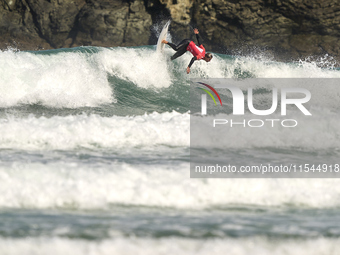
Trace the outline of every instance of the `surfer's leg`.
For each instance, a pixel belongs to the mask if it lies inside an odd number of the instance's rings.
[[[173,49],[177,51],[171,58],[171,60],[173,60],[183,55],[187,50],[187,48],[189,44],[192,41],[188,39],[186,39],[182,41],[176,46],[177,45],[172,45],[176,47],[175,48],[171,46]]]
[[[182,41],[177,45],[174,44],[169,42],[167,43],[170,47],[176,51],[177,51],[183,48],[184,47],[186,48],[189,44],[192,41],[188,39],[185,39]]]
[[[173,50],[177,51],[178,50],[176,45],[172,43],[168,42],[167,45],[169,45]]]
[[[186,48],[187,47],[184,47],[180,49],[171,57],[171,60],[173,60],[181,56],[187,51]]]

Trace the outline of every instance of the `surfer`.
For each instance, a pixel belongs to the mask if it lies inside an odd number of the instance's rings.
[[[165,40],[162,40],[162,43],[169,45],[170,47],[176,51],[176,53],[171,57],[171,61],[183,55],[186,51],[190,51],[193,55],[194,56],[191,60],[187,68],[187,74],[191,73],[190,72],[190,69],[195,60],[199,60],[203,60],[202,59],[209,63],[212,58],[212,54],[211,53],[207,53],[205,52],[205,48],[203,46],[200,42],[199,32],[197,28],[195,28],[194,31],[199,46],[197,46],[194,42],[189,39],[185,39],[182,41],[177,45],[176,45]]]

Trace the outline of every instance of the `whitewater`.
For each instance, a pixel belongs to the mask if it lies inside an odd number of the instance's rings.
[[[155,46],[109,48],[91,47],[37,51],[4,50],[0,53],[0,254],[12,255],[59,254],[227,254],[278,254],[340,254],[340,179],[190,179],[190,80],[194,78],[340,78],[340,71],[330,57],[286,63],[281,63],[260,55],[244,57],[216,54],[210,63],[198,61],[192,66],[190,76],[185,71],[191,57],[188,53],[172,62],[168,58],[174,52],[166,47],[164,54],[158,54]],[[310,129],[305,128],[313,122],[306,121],[288,138],[287,132],[279,128],[269,128],[246,133],[236,129],[226,134],[231,141],[225,149],[228,157],[236,162],[245,163],[249,160],[298,160],[302,157],[312,160],[327,158],[338,159],[340,155],[340,136],[339,111],[340,87],[330,91],[314,86],[312,93],[318,99],[313,111],[320,119],[320,124]],[[206,139],[217,140],[217,134],[207,134]],[[261,94],[265,87],[257,87],[257,92]],[[243,137],[237,143],[232,140],[236,137]]]

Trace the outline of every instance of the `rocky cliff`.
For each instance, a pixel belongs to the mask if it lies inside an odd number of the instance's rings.
[[[192,36],[192,27],[199,27],[206,48],[213,51],[231,54],[251,54],[259,51],[271,55],[278,59],[288,60],[302,58],[309,56],[321,56],[328,54],[339,59],[340,51],[340,2],[336,0],[193,0],[67,0],[0,0],[0,30],[1,34],[0,45],[2,49],[12,46],[21,49],[30,50],[78,46],[83,45],[110,46],[128,46],[152,44],[156,42],[155,32],[165,20],[172,18],[171,32],[175,41]]]

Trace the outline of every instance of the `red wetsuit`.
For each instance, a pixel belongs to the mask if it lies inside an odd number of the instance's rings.
[[[199,46],[198,46],[192,41],[188,39],[185,39],[178,44],[178,45],[168,42],[168,45],[176,51],[176,53],[171,57],[171,61],[181,56],[187,51],[191,52],[194,56],[191,60],[188,66],[190,68],[194,61],[203,59],[205,56],[205,49],[201,43],[200,44],[200,39],[198,34],[196,34],[197,41]]]
[[[199,46],[197,46],[192,40],[187,47],[187,51],[190,51],[193,55],[193,56],[197,58],[197,60],[203,59],[205,55],[205,49],[202,44]]]

